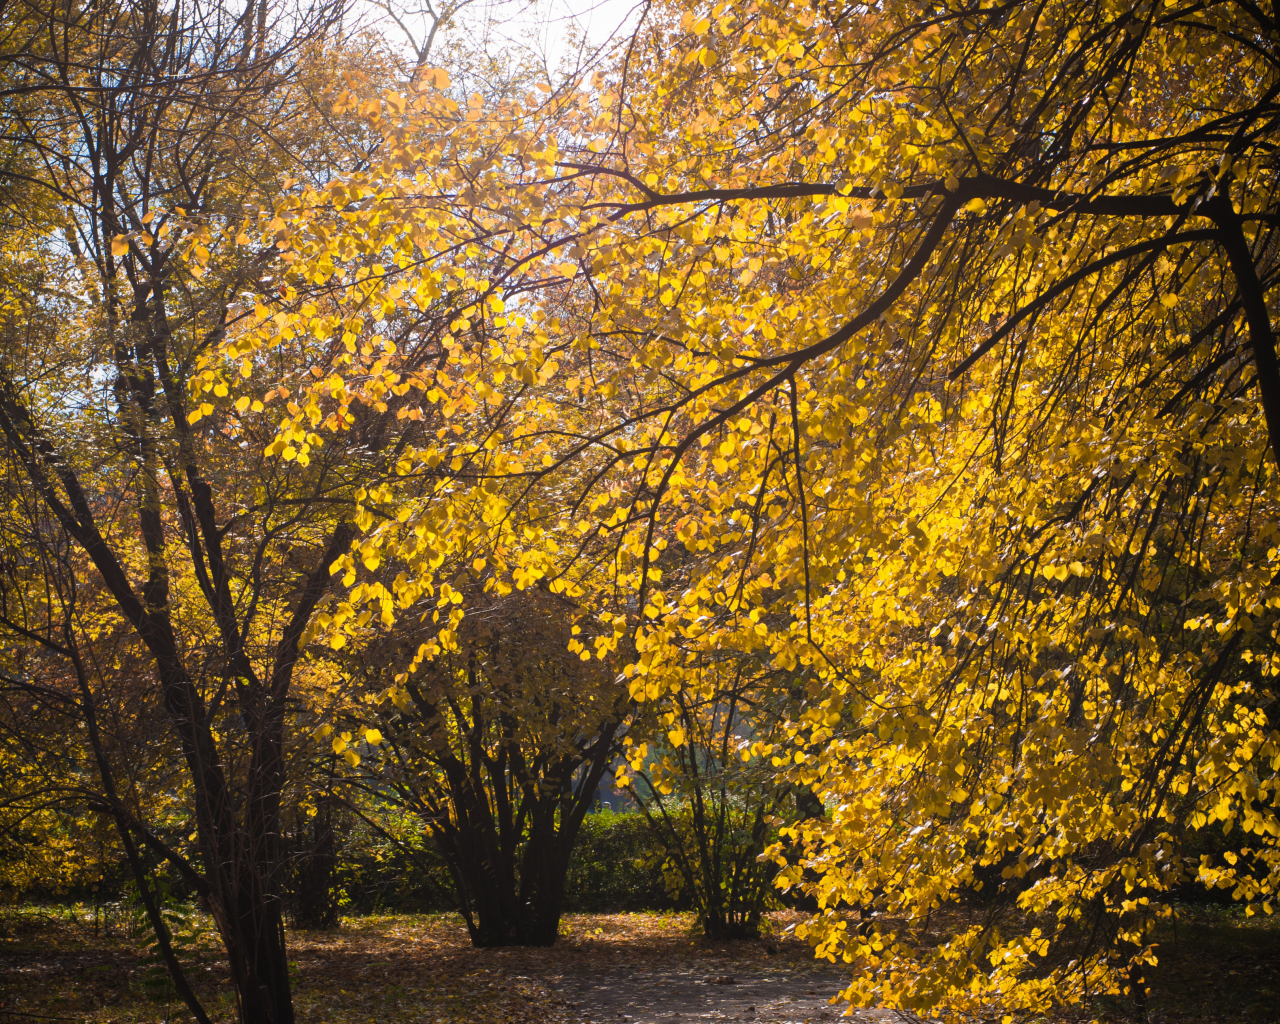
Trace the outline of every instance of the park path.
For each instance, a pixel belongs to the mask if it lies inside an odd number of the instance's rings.
[[[815,959],[811,947],[786,930],[803,916],[772,914],[768,935],[757,942],[706,943],[691,934],[688,914],[566,914],[560,938],[552,947],[472,948],[460,920],[446,917],[424,918],[353,919],[337,932],[294,936],[301,1024],[376,1019],[382,1024],[407,1018],[421,1024],[703,1024],[730,1021],[755,1024],[835,1024],[842,1019],[857,1024],[914,1024],[915,1018],[884,1010],[858,1011],[846,1017],[846,1004],[830,1002],[851,981],[850,967]]]
[[[858,1010],[850,1017],[844,1017],[845,1004],[830,1005],[830,998],[848,982],[848,973],[827,965],[803,965],[792,962],[746,966],[737,958],[724,958],[730,962],[673,963],[665,967],[652,963],[614,966],[602,971],[566,970],[561,974],[541,978],[563,1000],[567,1019],[585,1024],[696,1024],[719,1021],[750,1021],[759,1024],[816,1024],[841,1020],[891,1022],[910,1019],[887,1010]],[[731,968],[734,973],[708,974],[707,969]]]
[[[859,1010],[846,1016],[847,1004],[830,1002],[851,980],[849,967],[815,959],[809,945],[791,936],[786,926],[803,920],[802,914],[772,914],[770,937],[758,942],[705,943],[692,939],[686,915],[567,915],[564,938],[548,951],[494,951],[489,961],[511,983],[536,985],[549,990],[555,1010],[545,1024],[707,1024],[724,1020],[762,1024],[834,1024],[838,1021],[893,1024],[914,1022],[916,1017],[885,1010]]]

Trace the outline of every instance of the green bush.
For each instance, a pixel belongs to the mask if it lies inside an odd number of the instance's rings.
[[[635,812],[613,812],[607,810],[588,815],[584,819],[570,863],[566,881],[566,910],[599,912],[671,909],[687,909],[687,900],[670,894],[663,873],[664,854],[642,814]]]
[[[335,914],[368,913],[391,909],[410,912],[426,912],[456,909],[452,877],[421,819],[394,808],[383,808],[377,828],[353,815],[336,815],[331,827],[332,870],[330,881]],[[307,884],[305,872],[295,872],[296,883]]]
[[[453,881],[443,858],[419,821],[407,815],[387,815],[383,824],[394,825],[398,842],[392,842],[355,821],[346,835],[336,877],[341,889],[340,905],[344,913],[366,913],[387,910],[422,912],[453,910],[457,907]]]

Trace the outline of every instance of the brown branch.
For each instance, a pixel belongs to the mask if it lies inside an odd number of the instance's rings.
[[[1219,226],[1221,243],[1227,255],[1249,326],[1258,386],[1273,453],[1280,465],[1280,364],[1277,360],[1274,334],[1267,307],[1265,293],[1259,279],[1253,255],[1229,196],[1218,196],[1208,204],[1211,215]]]

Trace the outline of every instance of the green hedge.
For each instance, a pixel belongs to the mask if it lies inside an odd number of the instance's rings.
[[[643,815],[637,812],[613,812],[605,810],[586,816],[580,831],[566,879],[566,910],[597,912],[672,909],[687,909],[685,901],[671,896],[664,881],[662,869],[663,856]]]

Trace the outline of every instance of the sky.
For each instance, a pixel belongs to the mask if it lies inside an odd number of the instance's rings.
[[[632,24],[641,5],[639,0],[542,0],[521,19],[513,19],[505,30],[526,33],[532,33],[551,55],[565,52],[570,45],[570,37],[575,26],[590,44],[598,46],[608,41],[610,37],[623,31]]]
[[[633,27],[644,0],[472,0],[457,16],[454,31],[479,36],[488,31],[491,41],[527,46],[544,55],[549,68],[554,70],[572,58],[577,47],[584,43],[590,48],[598,47]],[[377,24],[391,35],[397,34],[394,22],[385,9],[389,2],[407,29],[421,40],[430,20],[421,14],[422,0],[360,0],[364,19]],[[437,12],[445,8],[450,0],[431,0]]]

